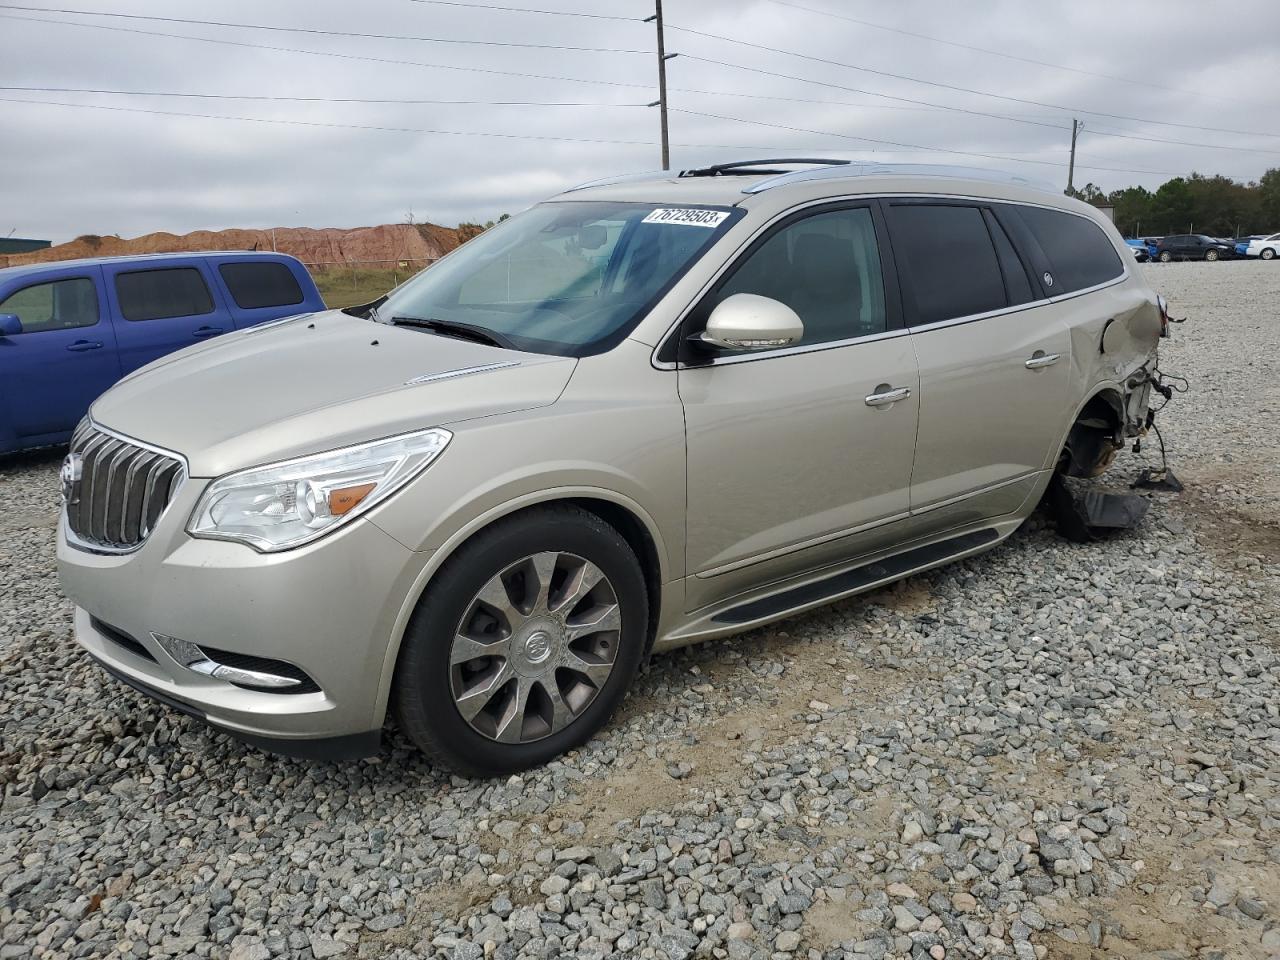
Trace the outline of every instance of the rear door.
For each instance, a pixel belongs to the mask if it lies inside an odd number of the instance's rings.
[[[726,273],[688,318],[681,335],[686,338],[701,331],[713,306],[734,293],[753,293],[785,302],[798,313],[806,329],[799,345],[754,353],[686,354],[679,368],[679,392],[685,409],[687,450],[687,604],[693,610],[773,579],[781,579],[873,550],[893,538],[892,521],[906,517],[917,416],[917,371],[908,336],[903,328],[878,210],[871,202],[820,208],[792,216],[766,231]]]
[[[0,339],[0,448],[56,441],[71,431],[95,398],[121,377],[114,334],[102,293],[100,267],[94,266],[45,271],[0,296],[0,312],[18,315],[24,332]]]
[[[224,259],[208,258],[223,289],[233,323],[236,328],[242,328],[313,309],[307,302],[302,285],[289,264],[274,258],[229,257]]]
[[[128,373],[160,357],[233,329],[233,320],[207,264],[202,257],[178,260],[136,261],[103,266],[108,300],[111,305],[123,372]]]
[[[999,515],[1018,509],[1053,454],[1066,400],[1071,344],[1065,325],[1031,305],[1043,297],[1040,285],[993,210],[979,202],[906,198],[883,201],[901,279],[903,304],[920,368],[920,419],[911,487],[911,511],[921,516],[923,530],[941,530],[978,517]],[[1046,272],[1042,282],[1052,284],[1054,279]]]

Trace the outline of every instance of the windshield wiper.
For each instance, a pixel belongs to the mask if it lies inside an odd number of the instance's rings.
[[[423,318],[404,316],[394,316],[387,322],[391,325],[419,328],[446,335],[508,349],[515,349],[511,341],[503,335],[484,328],[463,323],[432,318]]]

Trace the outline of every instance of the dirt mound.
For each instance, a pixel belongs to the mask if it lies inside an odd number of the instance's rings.
[[[0,257],[0,267],[90,257],[221,250],[275,250],[295,256],[314,269],[355,264],[392,268],[402,261],[410,261],[421,267],[425,261],[437,259],[460,244],[458,230],[431,224],[389,224],[352,229],[322,228],[231,229],[218,231],[197,231],[182,235],[158,232],[131,239],[85,235],[67,243],[28,253]]]

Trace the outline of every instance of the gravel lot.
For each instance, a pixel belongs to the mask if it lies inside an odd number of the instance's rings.
[[[117,686],[75,650],[52,562],[58,453],[11,458],[0,469],[0,958],[35,957],[527,957],[1022,957],[1280,957],[1280,265],[1256,263],[1150,265],[1144,269],[1188,321],[1163,348],[1165,369],[1192,382],[1159,421],[1186,493],[1159,494],[1140,530],[1083,547],[1062,540],[1038,517],[994,552],[753,634],[656,659],[606,733],[565,760],[508,781],[474,782],[441,776],[395,739],[377,760],[342,766],[298,764],[257,753]],[[1108,476],[1118,486],[1158,459],[1152,442]]]

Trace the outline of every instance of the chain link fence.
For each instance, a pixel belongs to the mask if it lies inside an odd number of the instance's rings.
[[[341,308],[369,302],[377,298],[432,264],[439,258],[401,258],[389,259],[326,261],[302,261],[313,277],[328,307]]]

